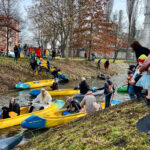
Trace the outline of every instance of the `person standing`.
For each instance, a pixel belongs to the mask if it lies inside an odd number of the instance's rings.
[[[27,55],[28,47],[26,43],[23,48],[24,48],[24,55],[27,59]]]
[[[92,91],[89,91],[85,96],[81,102],[80,105],[82,109],[85,104],[86,108],[86,112],[87,114],[92,113],[96,111],[100,110],[100,106],[98,103],[97,105],[96,98],[92,93]]]
[[[33,47],[31,46],[28,50],[29,57],[31,58],[32,57]]]
[[[56,56],[56,50],[54,48],[52,51],[52,60],[54,60]]]
[[[97,63],[97,69],[100,70],[101,59],[99,59]]]
[[[133,50],[135,52],[137,61],[138,61],[138,58],[143,54],[147,56],[149,55],[150,51],[150,49],[147,48],[142,46],[138,41],[134,41],[131,45],[131,47]]]
[[[33,71],[33,77],[35,77],[35,73],[38,66],[37,61],[34,56],[31,58],[31,60],[30,64]]]
[[[18,46],[17,42],[14,48],[15,57],[14,60],[15,61],[19,60],[18,59],[19,51]]]
[[[142,87],[144,90],[148,90],[148,94],[146,98],[147,102],[146,104],[149,106],[150,106],[150,55],[149,55],[144,62],[140,69],[139,70],[141,75],[142,73],[142,76],[138,81],[136,84],[136,86]]]
[[[81,94],[86,94],[89,90],[89,86],[86,81],[85,77],[82,77],[81,80],[82,80],[79,85],[80,93]]]
[[[85,59],[87,59],[87,52],[85,52],[84,55]]]
[[[130,99],[134,99],[135,97],[135,92],[134,88],[135,90],[134,85],[132,82],[133,77],[135,73],[136,67],[135,65],[131,65],[129,66],[128,77],[126,81],[128,84],[128,91],[130,98]]]
[[[38,48],[37,47],[35,53],[36,57],[40,58],[41,56],[41,47]]]
[[[104,64],[105,71],[106,70],[108,70],[110,64],[108,58]]]
[[[110,77],[107,76],[105,82],[104,87],[102,88],[96,89],[99,90],[103,90],[104,88],[105,102],[105,108],[106,108],[110,107],[111,101],[111,99],[115,92],[115,89],[113,84],[111,80],[110,81]]]
[[[22,48],[21,50],[21,47],[19,43],[18,50],[18,58],[20,58],[21,52]]]

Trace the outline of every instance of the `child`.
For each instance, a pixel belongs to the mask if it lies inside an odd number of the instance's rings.
[[[130,99],[134,99],[135,97],[134,85],[131,81],[135,72],[136,66],[135,65],[131,65],[129,66],[128,77],[126,81],[128,84],[128,91],[130,98]]]

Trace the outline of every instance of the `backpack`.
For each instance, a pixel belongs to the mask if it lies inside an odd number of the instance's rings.
[[[106,83],[108,87],[108,92],[111,93],[113,92],[113,85],[114,84],[110,85],[107,83]]]

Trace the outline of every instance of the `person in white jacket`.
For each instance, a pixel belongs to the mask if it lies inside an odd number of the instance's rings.
[[[32,105],[30,109],[30,112],[32,112],[34,108],[37,110],[45,109],[46,108],[50,106],[52,102],[52,98],[50,94],[43,88],[42,87],[41,92],[37,97],[37,98],[32,101]]]

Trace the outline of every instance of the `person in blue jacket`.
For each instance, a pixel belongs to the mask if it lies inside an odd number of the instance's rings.
[[[99,90],[104,90],[105,100],[105,108],[106,108],[110,107],[111,101],[111,99],[115,92],[115,89],[113,84],[112,81],[111,81],[109,76],[107,76],[105,82],[104,87],[102,88],[96,89]]]

